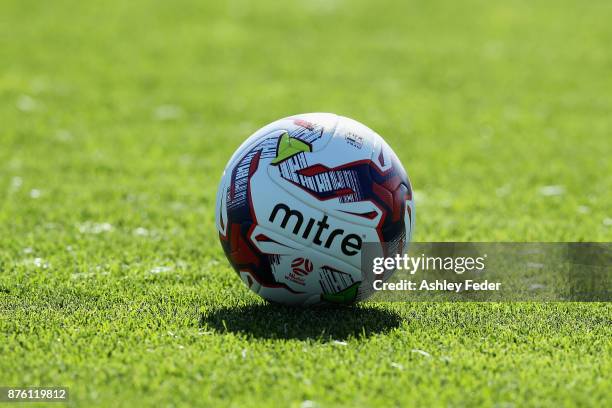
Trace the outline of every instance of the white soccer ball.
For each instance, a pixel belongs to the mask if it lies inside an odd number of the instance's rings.
[[[328,113],[311,113],[280,119],[258,130],[239,147],[227,164],[218,190],[216,206],[216,224],[225,254],[240,277],[249,288],[270,302],[295,305],[309,305],[325,303],[352,303],[367,298],[372,292],[370,270],[362,270],[361,252],[365,244],[379,246],[384,254],[383,245],[393,248],[393,253],[404,253],[410,240],[414,224],[414,204],[409,179],[397,156],[381,137],[363,124],[348,118]]]

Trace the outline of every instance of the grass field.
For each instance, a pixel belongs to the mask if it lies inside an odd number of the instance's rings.
[[[610,241],[612,237],[612,50],[612,3],[603,1],[422,2],[364,1],[129,1],[108,0],[100,2],[5,0],[0,3],[0,386],[69,386],[71,405],[88,406],[377,406],[611,406],[612,309],[608,303],[577,304],[371,303],[350,310],[293,310],[266,305],[244,287],[223,256],[214,225],[215,191],[225,162],[245,137],[267,122],[299,112],[330,111],[363,121],[386,138],[408,169],[417,197],[416,241]]]

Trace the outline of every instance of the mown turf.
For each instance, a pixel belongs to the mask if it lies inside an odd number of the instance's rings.
[[[612,238],[612,145],[610,141],[612,101],[611,3],[567,1],[517,2],[265,1],[88,2],[8,0],[0,6],[0,385],[69,385],[72,405],[391,406],[399,405],[498,406],[610,405],[612,311],[609,304],[402,304],[368,304],[353,310],[298,311],[265,305],[243,287],[224,259],[214,228],[214,196],[224,163],[244,138],[268,121],[299,112],[331,111],[361,120],[384,135],[407,167],[417,194],[417,240],[608,241]]]

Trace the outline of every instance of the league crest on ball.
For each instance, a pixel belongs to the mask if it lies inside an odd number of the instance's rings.
[[[352,303],[367,298],[373,291],[364,283],[367,279],[361,267],[361,253],[364,243],[378,243],[400,254],[406,250],[414,224],[414,206],[411,186],[406,172],[393,151],[381,137],[363,124],[348,118],[326,113],[314,113],[292,116],[267,125],[248,138],[236,151],[226,166],[217,194],[216,223],[222,246],[229,261],[245,284],[256,293],[271,302],[295,305],[310,305],[324,303]]]

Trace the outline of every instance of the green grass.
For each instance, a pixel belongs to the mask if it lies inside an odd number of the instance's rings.
[[[606,1],[478,2],[307,1],[91,2],[4,0],[0,5],[0,386],[63,385],[70,387],[72,405],[215,406],[474,406],[602,406],[611,405],[612,310],[608,303],[578,304],[370,303],[355,309],[306,311],[266,306],[242,285],[224,258],[214,229],[214,203],[217,184],[226,160],[245,137],[269,121],[298,112],[331,111],[363,121],[386,138],[407,168],[417,194],[416,240],[549,241],[610,241],[612,237],[612,142],[612,51],[612,6]]]

